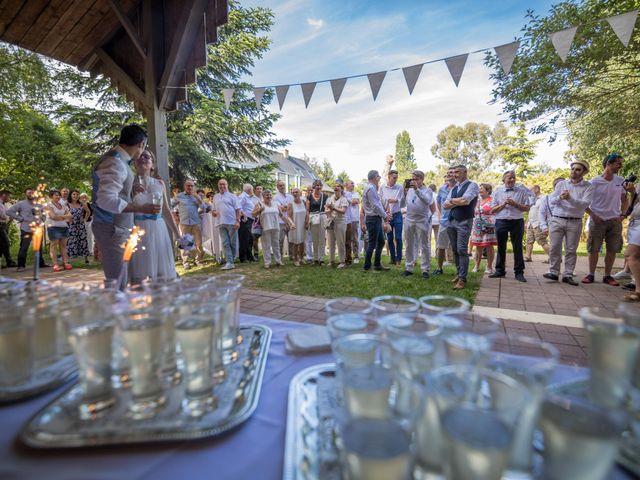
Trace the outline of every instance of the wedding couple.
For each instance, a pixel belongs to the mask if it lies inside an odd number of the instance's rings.
[[[118,281],[120,290],[126,288],[127,282],[138,283],[148,277],[152,279],[171,279],[176,277],[172,243],[169,231],[178,239],[179,234],[169,210],[165,186],[161,179],[153,176],[155,170],[153,154],[147,149],[148,134],[139,125],[128,125],[122,129],[117,146],[101,157],[94,167],[92,172],[94,209],[93,234],[102,255],[102,266],[107,281]],[[123,278],[121,274],[123,267],[123,246],[126,242],[134,224],[146,231],[130,261],[128,278]],[[131,168],[132,163],[135,167],[137,178]]]

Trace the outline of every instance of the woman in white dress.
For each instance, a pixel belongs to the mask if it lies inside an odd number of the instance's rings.
[[[326,204],[325,210],[327,215],[327,229],[329,244],[329,266],[333,266],[335,258],[335,252],[337,246],[339,262],[338,268],[345,268],[345,252],[346,228],[345,213],[349,205],[348,201],[343,195],[343,184],[336,184],[334,188],[334,195],[330,197]]]
[[[155,158],[150,151],[146,150],[135,160],[135,167],[137,175],[134,185],[134,191],[133,204],[140,204],[152,203],[161,205],[161,214],[134,214],[134,224],[145,231],[130,262],[130,280],[132,284],[137,284],[148,278],[152,280],[168,280],[176,278],[176,274],[171,234],[176,240],[180,235],[171,214],[164,184],[162,180],[153,176],[155,163]]]
[[[292,245],[292,256],[295,266],[300,266],[305,253],[305,244],[307,237],[307,231],[309,227],[309,214],[307,210],[306,202],[303,198],[299,188],[293,188],[291,193],[293,197],[293,202],[289,203],[287,207],[287,213],[293,225],[292,229],[289,232],[289,241]]]
[[[640,302],[640,200],[640,184],[635,189],[629,209],[628,217],[630,221],[627,234],[628,245],[624,253],[627,264],[635,281],[635,291],[625,296],[623,300],[629,302]],[[631,189],[630,185],[627,189]]]
[[[270,190],[264,190],[263,195],[263,200],[256,205],[252,213],[254,219],[258,214],[262,228],[262,234],[260,238],[263,251],[264,263],[264,267],[268,269],[271,265],[272,251],[277,265],[284,265],[281,258],[279,246],[279,207],[272,202],[272,194]]]

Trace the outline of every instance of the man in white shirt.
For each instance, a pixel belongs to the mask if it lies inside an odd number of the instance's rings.
[[[616,175],[622,167],[623,159],[621,155],[614,153],[607,156],[603,162],[603,174],[592,179],[593,192],[592,201],[587,211],[591,218],[587,243],[587,250],[589,254],[589,272],[581,282],[587,284],[595,282],[595,272],[601,247],[605,242],[606,248],[603,283],[613,286],[619,286],[618,282],[610,275],[616,255],[622,250],[622,218],[628,207],[628,201],[623,177]]]
[[[391,217],[390,223],[391,229],[386,235],[390,256],[391,264],[400,265],[402,258],[403,242],[402,244],[403,219],[401,210],[402,202],[404,198],[404,191],[403,186],[397,183],[398,178],[398,174],[397,170],[390,170],[387,177],[387,183],[380,188],[380,195],[383,205],[388,205],[388,210]]]
[[[278,191],[273,197],[273,201],[278,207],[280,215],[279,216],[279,226],[280,230],[279,237],[279,246],[281,259],[285,257],[283,251],[285,241],[288,237],[288,226],[282,218],[287,215],[287,207],[293,200],[292,195],[286,193],[286,187],[285,182],[280,180],[275,184]],[[289,257],[291,260],[291,248],[289,249]],[[292,245],[288,245],[289,248]]]
[[[536,200],[529,210],[526,226],[526,241],[525,262],[531,262],[534,243],[537,242],[543,249],[547,256],[549,252],[548,233],[540,230],[540,222],[539,213],[540,209],[547,197],[546,195],[542,195],[539,185],[535,185],[531,187],[531,193],[535,196]],[[544,262],[548,264],[548,260]]]
[[[412,180],[406,194],[406,217],[404,221],[404,228],[406,247],[406,266],[402,276],[409,276],[413,274],[413,270],[418,256],[418,250],[421,249],[421,266],[422,276],[425,280],[429,278],[431,255],[430,249],[431,245],[431,220],[436,209],[432,190],[424,185],[424,173],[416,169],[412,174]]]
[[[523,253],[524,213],[529,211],[531,205],[535,200],[532,193],[524,186],[516,183],[516,173],[511,170],[503,173],[503,186],[498,187],[495,191],[492,198],[492,212],[495,216],[495,231],[498,244],[495,271],[489,278],[500,278],[506,275],[505,267],[506,261],[507,240],[510,236],[514,259],[514,275],[516,280],[520,282],[526,282],[524,275],[525,265]]]
[[[213,198],[217,209],[213,216],[218,216],[220,221],[219,228],[221,239],[225,250],[226,264],[220,269],[227,270],[235,268],[234,261],[237,230],[239,229],[241,212],[238,197],[228,191],[228,182],[224,179],[220,179],[218,183],[218,187],[219,193]]]
[[[571,163],[570,180],[560,180],[555,186],[554,192],[548,196],[548,203],[550,204],[552,213],[549,225],[550,247],[549,260],[550,264],[549,272],[544,274],[544,278],[555,281],[559,279],[562,256],[562,246],[565,245],[564,271],[562,282],[576,287],[578,283],[573,279],[577,256],[576,252],[580,239],[584,214],[592,200],[593,187],[589,182],[584,180],[584,176],[588,171],[589,165],[583,161],[577,160]]]
[[[353,181],[349,179],[345,183],[345,190],[344,194],[349,203],[346,216],[347,226],[345,249],[346,251],[346,264],[359,263],[359,231],[360,233],[359,218],[360,194],[354,190],[355,185]]]

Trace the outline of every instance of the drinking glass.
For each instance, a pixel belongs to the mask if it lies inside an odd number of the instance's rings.
[[[183,381],[185,385],[185,398],[183,402],[183,407],[188,414],[194,416],[200,416],[215,407],[215,398],[213,393],[214,381],[214,360],[217,356],[215,350],[220,347],[216,326],[221,320],[222,305],[209,305],[200,306],[192,315],[178,321],[176,325],[176,335],[181,348],[184,365],[183,370]]]
[[[420,302],[414,298],[394,295],[386,295],[372,298],[371,302],[373,306],[373,311],[375,316],[379,317],[395,313],[418,313],[421,307]]]
[[[595,403],[604,407],[616,408],[622,404],[630,390],[640,344],[640,330],[630,326],[619,323],[620,319],[610,309],[583,307],[578,311],[587,332],[588,352],[590,371],[589,391],[591,400]]]
[[[69,333],[69,342],[73,350],[79,370],[79,381],[83,399],[79,406],[79,413],[82,418],[91,418],[115,403],[115,398],[113,394],[111,381],[112,369],[111,363],[112,359],[112,343],[114,328],[114,323],[112,319],[93,316],[88,320],[83,316],[70,315],[65,318],[66,327]]]
[[[640,330],[640,307],[637,305],[629,303],[620,303],[618,307],[618,313],[624,319],[625,324]],[[634,379],[633,383],[636,388],[640,390],[640,353],[638,353],[636,360]]]
[[[58,292],[58,300],[59,298],[58,309],[59,320],[57,323],[57,336],[56,334],[57,344],[56,348],[58,356],[64,356],[70,354],[72,350],[69,339],[69,334],[68,327],[82,321],[86,318],[95,314],[88,309],[89,304],[87,293],[77,290],[66,289]]]
[[[341,297],[328,300],[325,304],[325,310],[326,320],[329,320],[333,316],[347,313],[367,315],[373,311],[373,306],[369,300],[355,297]]]
[[[148,418],[154,415],[164,405],[166,398],[163,391],[162,376],[162,371],[164,352],[164,318],[157,315],[149,308],[141,308],[136,310],[132,310],[119,318],[125,345],[129,355],[132,402],[129,407],[133,418]]]
[[[431,386],[426,395],[434,396],[440,419],[440,452],[445,460],[444,469],[447,479],[499,480],[507,464],[513,443],[515,427],[522,411],[529,397],[526,387],[511,377],[488,369],[462,365],[440,367],[432,372],[429,379]],[[418,445],[421,452],[434,447],[428,436],[418,434]]]
[[[443,323],[445,330],[443,344],[447,364],[471,364],[482,366],[487,363],[496,334],[503,329],[500,321],[492,317],[474,313],[470,311],[464,312],[449,312],[446,316],[440,315],[436,318]],[[451,321],[455,321],[460,325],[459,329],[451,330]]]
[[[0,319],[0,386],[5,387],[15,386],[30,381],[33,367],[33,334],[34,308],[32,303],[27,300],[17,302],[8,297],[0,300],[0,308],[3,313]]]
[[[35,367],[39,368],[53,362],[56,358],[57,349],[58,319],[58,301],[55,295],[42,296],[35,306],[33,335],[34,349],[34,357]]]
[[[514,440],[509,462],[509,472],[513,474],[530,475],[533,468],[533,436],[539,417],[540,407],[549,381],[557,365],[559,354],[557,348],[550,344],[531,337],[520,335],[503,335],[496,336],[492,351],[491,360],[488,366],[491,369],[513,377],[528,388],[530,399],[524,407],[516,426]]]
[[[336,314],[327,320],[327,327],[332,340],[334,340],[340,337],[357,333],[376,333],[380,330],[379,325],[375,318],[368,314],[352,313]]]
[[[540,427],[544,440],[544,478],[551,480],[577,479],[584,480],[601,480],[607,478],[616,457],[621,434],[627,424],[627,416],[621,411],[602,407],[587,400],[569,397],[549,396],[543,403],[541,409]]]
[[[460,314],[469,311],[471,307],[470,303],[465,299],[457,297],[445,295],[428,295],[420,298],[419,301],[421,305],[422,313],[431,317],[438,317],[443,323],[445,330],[453,330],[462,328],[462,324],[454,318],[449,318],[448,314]]]
[[[384,333],[389,345],[389,360],[393,369],[410,378],[426,373],[432,369],[434,365],[433,358],[442,330],[441,324],[422,315],[419,321],[413,322],[407,326],[398,326],[398,322],[388,319],[393,316],[384,317],[387,321],[384,326]]]
[[[234,280],[214,277],[213,281],[210,284],[214,297],[209,301],[219,302],[223,302],[222,309],[222,321],[220,327],[221,333],[222,353],[224,366],[230,364],[238,359],[238,353],[236,347],[242,340],[239,333],[240,295],[242,287],[242,282]]]
[[[153,192],[151,196],[153,206],[154,205],[158,205],[159,207],[162,203],[163,194],[160,192]]]

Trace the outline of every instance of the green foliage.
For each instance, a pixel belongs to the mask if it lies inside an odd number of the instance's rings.
[[[502,139],[502,143],[496,147],[496,154],[500,159],[502,167],[506,170],[515,170],[517,176],[521,178],[526,178],[536,172],[536,167],[531,165],[530,161],[534,159],[536,155],[536,147],[540,140],[529,141],[524,123],[518,123],[515,135],[508,135]]]
[[[321,164],[314,158],[310,159],[307,159],[307,162],[312,169],[315,174],[322,180],[324,184],[330,184],[334,182],[337,178],[329,161],[325,158]]]
[[[400,133],[396,136],[395,159],[395,168],[398,172],[399,178],[401,180],[410,178],[413,171],[417,169],[414,153],[414,146],[412,145],[409,133],[405,130]]]
[[[484,62],[493,68],[492,78],[495,84],[492,94],[494,102],[500,102],[512,122],[532,122],[534,133],[549,132],[553,137],[568,130],[571,154],[596,166],[606,154],[615,150],[630,158],[637,159],[640,155],[640,110],[637,105],[640,94],[640,29],[636,28],[628,48],[624,47],[604,18],[640,8],[640,0],[568,0],[553,6],[547,15],[539,15],[530,10],[527,14],[527,22],[522,31],[520,47],[510,75],[503,74],[495,54],[489,53]],[[575,25],[579,27],[568,59],[564,63],[556,53],[548,37],[549,33]],[[636,160],[627,167],[637,169],[640,161]]]

